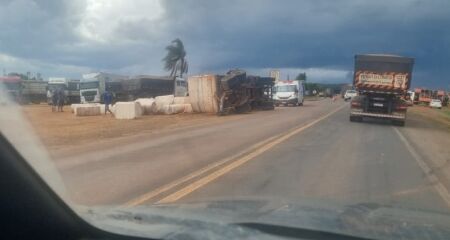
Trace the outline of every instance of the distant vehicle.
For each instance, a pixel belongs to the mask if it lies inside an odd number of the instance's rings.
[[[324,92],[326,98],[327,97],[331,97],[335,94],[334,93],[333,89],[329,88],[326,88]]]
[[[54,91],[58,89],[62,89],[64,91],[65,95],[65,104],[78,103],[80,102],[80,97],[79,80],[77,80],[61,77],[50,77],[48,80],[48,89],[50,92]],[[48,101],[51,102],[50,98]]]
[[[34,103],[38,103],[45,102],[47,99],[47,95],[48,83],[47,81],[35,80],[25,80],[23,81],[22,82],[22,103],[27,103],[31,102]]]
[[[414,104],[423,104],[428,105],[431,101],[433,93],[433,91],[423,88],[415,88],[414,93],[415,93],[414,98]]]
[[[22,95],[22,87],[21,83],[22,81],[20,77],[16,76],[0,76],[0,84],[2,84],[4,89],[5,89],[8,96],[13,100],[17,102],[20,102]]]
[[[121,81],[121,90],[116,92],[116,100],[130,101],[135,100],[138,98],[148,98],[166,95],[185,96],[187,95],[187,83],[185,79],[176,77],[175,79],[172,77],[160,76],[141,75],[133,77]]]
[[[102,96],[107,88],[110,91],[115,95],[118,92],[122,91],[121,81],[129,78],[126,76],[101,72],[97,72],[95,73],[83,74],[80,83],[80,90],[79,94],[81,103],[98,103],[103,102]]]
[[[380,118],[385,119],[390,119],[395,125],[404,126],[406,118],[407,104],[404,98],[411,83],[411,75],[414,62],[413,58],[404,57],[392,55],[378,54],[369,54],[365,55],[355,55],[354,86],[359,93],[359,96],[354,97],[351,102],[350,121],[362,121],[364,117]]]
[[[352,99],[352,98],[357,96],[357,92],[354,90],[347,90],[344,95],[344,100],[347,101]]]
[[[296,80],[287,80],[283,81],[280,80],[274,85],[273,90],[273,100],[276,106],[283,105],[288,106],[286,105],[291,104],[295,106],[299,106],[303,105],[304,99],[304,82]]]
[[[442,101],[438,99],[432,99],[430,102],[429,106],[432,108],[436,108],[441,109],[442,107]]]

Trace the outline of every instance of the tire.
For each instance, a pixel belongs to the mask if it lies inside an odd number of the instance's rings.
[[[303,106],[303,100],[300,104],[299,102],[299,106]]]
[[[401,126],[401,127],[405,126],[405,121],[398,120],[394,120],[393,123],[393,125],[397,126]]]
[[[349,120],[352,122],[362,122],[363,118],[362,120],[362,117],[358,116],[350,116]]]

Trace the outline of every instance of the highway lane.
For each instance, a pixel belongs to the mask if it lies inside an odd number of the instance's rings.
[[[304,200],[324,199],[346,204],[367,203],[377,203],[412,208],[435,210],[440,212],[449,210],[450,202],[446,202],[436,187],[437,179],[429,177],[419,165],[414,155],[408,147],[408,141],[402,133],[405,129],[391,126],[387,121],[370,121],[362,123],[351,123],[348,119],[348,108],[344,108],[326,119],[279,144],[237,168],[191,192],[188,186],[181,190],[189,193],[175,202],[179,203],[186,202],[207,201],[221,199],[264,198],[272,198],[297,202]]]
[[[330,98],[322,101],[308,102],[302,107],[288,107],[278,108],[274,111],[256,112],[229,118],[216,124],[208,124],[157,134],[140,135],[113,141],[107,145],[89,146],[87,150],[79,149],[70,157],[54,159],[60,171],[68,191],[75,202],[87,205],[116,205],[132,201],[136,204],[153,202],[173,191],[210,170],[205,168],[220,167],[214,165],[221,161],[228,161],[251,148],[256,144],[266,140],[276,135],[287,131],[291,128],[305,125],[330,112],[347,104],[343,102],[331,103]],[[168,184],[180,182],[187,176],[191,176],[186,182],[169,186],[168,191],[164,191],[154,196],[154,192]],[[198,172],[198,176],[191,175]]]

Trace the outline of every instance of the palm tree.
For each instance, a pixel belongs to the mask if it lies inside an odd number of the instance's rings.
[[[177,39],[173,40],[170,45],[166,47],[167,53],[167,55],[162,59],[165,63],[164,69],[168,71],[171,71],[170,76],[174,77],[178,76],[178,71],[181,78],[183,74],[188,72],[188,64],[186,58],[186,52],[184,48],[184,46],[181,40],[177,38]]]

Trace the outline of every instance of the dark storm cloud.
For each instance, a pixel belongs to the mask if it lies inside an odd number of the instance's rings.
[[[254,1],[243,3],[239,1],[209,1],[200,7],[193,7],[191,11],[182,11],[189,6],[199,5],[198,1],[183,1],[183,5],[177,1],[166,1],[166,7],[172,15],[174,24],[179,32],[192,42],[199,42],[203,44],[190,46],[194,48],[211,48],[210,58],[215,58],[214,52],[231,52],[236,56],[222,61],[211,61],[212,66],[204,65],[203,67],[212,69],[225,66],[239,66],[255,68],[275,67],[300,68],[314,67],[351,70],[353,63],[353,55],[357,53],[390,53],[415,57],[416,85],[442,85],[449,82],[447,68],[450,64],[449,31],[446,27],[450,25],[450,1],[298,1]]]
[[[223,0],[212,1],[208,0],[160,1],[162,11],[148,1],[106,1],[108,6],[92,10],[89,1],[34,1],[17,0],[0,2],[0,53],[15,57],[53,64],[64,64],[95,69],[119,70],[131,73],[149,72],[162,73],[162,60],[165,45],[178,36],[185,42],[192,73],[222,71],[228,68],[260,69],[281,68],[293,72],[297,69],[314,69],[313,73],[322,70],[330,74],[317,74],[317,81],[347,81],[347,73],[352,71],[354,53],[392,53],[416,58],[414,77],[415,85],[448,87],[450,59],[450,29],[450,0],[427,1],[386,0],[370,1],[346,0],[340,1],[300,1],[290,0],[280,1],[258,0],[251,1]],[[330,73],[344,72],[335,78]]]

